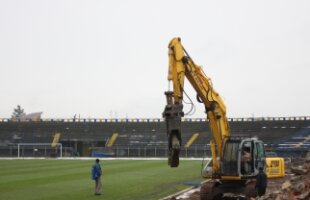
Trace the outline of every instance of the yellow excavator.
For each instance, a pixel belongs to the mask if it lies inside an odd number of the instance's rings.
[[[239,136],[234,136],[230,135],[230,130],[228,121],[226,115],[226,107],[221,97],[214,89],[210,78],[208,78],[200,66],[195,63],[182,45],[180,38],[176,37],[171,40],[169,44],[169,64],[168,81],[172,81],[174,90],[165,92],[167,102],[163,114],[166,124],[168,140],[168,164],[172,167],[178,167],[179,163],[179,156],[181,148],[181,129],[182,117],[184,117],[183,106],[184,81],[185,76],[197,93],[197,100],[204,104],[207,117],[211,129],[212,137],[210,141],[210,145],[212,157],[209,169],[204,174],[211,179],[202,184],[200,193],[201,199],[221,199],[225,193],[242,194],[249,198],[256,196],[255,183],[255,178],[259,171],[259,168],[263,168],[266,172],[266,161],[264,143],[255,137],[251,138],[246,138]]]

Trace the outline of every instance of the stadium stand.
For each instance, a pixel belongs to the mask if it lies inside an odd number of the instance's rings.
[[[105,156],[147,156],[164,157],[167,153],[167,143],[165,122],[161,119],[55,119],[42,119],[38,121],[15,121],[8,119],[0,119],[0,156],[17,156],[16,147],[18,143],[51,143],[54,139],[55,133],[60,133],[59,141],[63,146],[67,156],[71,156],[75,155],[86,156],[98,155]],[[251,137],[257,137],[265,142],[267,149],[276,151],[281,155],[292,155],[305,153],[309,150],[310,130],[310,117],[292,117],[288,118],[233,118],[229,119],[230,127],[232,135]],[[209,148],[208,144],[211,137],[210,128],[205,119],[190,119],[184,118],[182,125],[182,140],[183,145],[190,141],[191,143],[190,148],[182,150],[181,155],[199,157],[208,154]],[[193,140],[194,133],[198,133]],[[118,134],[113,136],[113,132]]]

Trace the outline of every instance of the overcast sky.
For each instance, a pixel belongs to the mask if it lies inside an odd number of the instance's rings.
[[[83,118],[160,118],[165,105],[164,91],[168,89],[167,73],[168,69],[167,43],[175,36],[181,37],[183,45],[197,64],[202,65],[205,72],[212,80],[214,87],[221,95],[227,107],[227,117],[245,117],[310,116],[310,1],[302,0],[218,1],[196,0],[191,1],[173,0],[158,0],[154,1],[138,0],[95,0],[0,0],[0,118],[9,118],[18,104],[28,113],[43,111],[42,118],[71,118],[76,114]],[[196,104],[196,113],[190,117],[205,117],[204,106],[196,102],[195,93],[187,81],[186,90]],[[190,107],[185,107],[186,112]]]

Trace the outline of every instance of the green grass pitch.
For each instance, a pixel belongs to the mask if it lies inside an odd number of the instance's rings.
[[[170,168],[167,164],[167,160],[102,160],[101,163],[103,170],[103,195],[99,196],[94,196],[94,182],[90,177],[90,173],[93,160],[0,160],[0,199],[7,200],[79,200],[93,199],[132,200],[159,199],[189,187],[185,182],[199,182],[203,180],[200,175],[201,161],[197,161],[181,160],[179,168]]]

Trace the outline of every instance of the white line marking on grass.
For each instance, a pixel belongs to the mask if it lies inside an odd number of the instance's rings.
[[[59,158],[41,157],[19,157],[21,158],[15,157],[0,157],[0,160],[44,160],[42,159],[51,160],[93,160],[97,158],[97,157],[65,157]],[[167,160],[167,158],[149,158],[131,157],[119,157],[115,158],[107,157],[109,158],[103,157],[104,158],[98,157],[100,160]],[[203,160],[203,158],[180,158],[180,160]],[[206,158],[205,159],[206,161]]]

